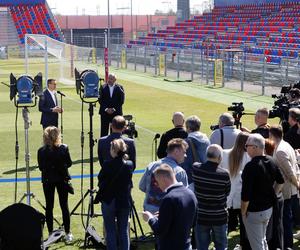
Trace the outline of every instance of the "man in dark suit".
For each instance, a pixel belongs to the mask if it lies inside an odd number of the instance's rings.
[[[49,126],[53,126],[58,127],[58,114],[59,114],[63,112],[62,108],[58,106],[58,102],[56,94],[56,84],[57,84],[55,79],[49,79],[47,82],[47,89],[43,91],[43,96],[40,97],[39,104],[39,111],[42,112],[41,118],[41,122],[40,122],[44,129]]]
[[[159,146],[158,145],[157,154],[158,158],[163,158],[167,156],[167,152],[166,151],[168,142],[172,139],[176,138],[180,138],[183,139],[187,138],[188,134],[184,128],[184,121],[185,123],[184,114],[181,112],[175,112],[173,115],[172,122],[174,126],[175,127],[171,129],[162,134],[162,135]]]
[[[135,169],[136,163],[136,153],[135,144],[133,139],[127,138],[122,136],[122,133],[125,128],[126,124],[124,117],[120,116],[115,116],[112,120],[112,132],[110,135],[106,136],[100,138],[98,142],[98,156],[100,165],[102,166],[104,161],[107,160],[111,160],[112,158],[110,154],[110,145],[113,140],[116,139],[122,138],[127,145],[128,146],[127,153],[129,157],[129,158],[133,163]]]
[[[111,123],[113,118],[117,115],[121,115],[123,114],[122,110],[122,106],[124,102],[125,96],[124,90],[122,86],[116,83],[116,78],[114,74],[109,74],[107,83],[106,83],[100,87],[100,100],[99,98],[100,108],[99,113],[101,116],[101,137],[108,135],[109,127],[109,123]]]
[[[159,216],[157,217],[148,211],[143,211],[143,217],[145,221],[147,221],[154,232],[158,237],[158,250],[186,250],[190,249],[190,233],[194,222],[194,218],[196,214],[197,201],[193,192],[189,189],[185,187],[180,183],[177,182],[172,168],[168,164],[163,164],[154,171],[155,179],[159,188],[167,193],[163,199],[159,211]]]

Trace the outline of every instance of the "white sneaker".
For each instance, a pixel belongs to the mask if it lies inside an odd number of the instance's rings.
[[[70,231],[69,233],[65,235],[65,240],[67,244],[71,243],[72,242],[74,238],[72,233]]]

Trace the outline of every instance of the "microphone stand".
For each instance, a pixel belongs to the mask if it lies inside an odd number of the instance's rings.
[[[160,137],[160,134],[158,133],[156,134],[155,135],[155,136],[153,140],[152,146],[152,150],[154,151],[154,158],[156,162],[157,160],[157,141]],[[153,148],[153,142],[154,144],[154,150]],[[153,156],[153,153],[152,154]],[[152,159],[153,161],[153,158]]]
[[[61,116],[60,120],[60,124],[61,136],[61,141],[63,144],[63,112],[59,115],[61,115],[60,118]],[[60,96],[60,105],[62,110],[63,108],[63,101],[62,97],[64,96],[65,98],[65,94],[61,93],[63,92],[58,91],[57,92]]]

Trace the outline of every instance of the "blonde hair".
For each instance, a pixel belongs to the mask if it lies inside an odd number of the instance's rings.
[[[52,148],[61,144],[61,136],[60,129],[54,126],[48,126],[44,131],[43,135],[43,139],[44,145],[50,146],[50,148]]]
[[[229,154],[229,172],[231,177],[235,177],[237,174],[240,167],[240,165],[244,156],[245,150],[245,145],[248,139],[249,135],[248,133],[242,132],[240,133],[239,133],[237,137],[234,145],[232,149]]]
[[[111,149],[115,154],[119,156],[123,156],[124,159],[128,158],[128,157],[125,153],[127,150],[127,146],[123,139],[116,139],[111,142]]]

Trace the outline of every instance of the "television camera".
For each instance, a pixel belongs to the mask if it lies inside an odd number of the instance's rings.
[[[123,116],[126,121],[126,127],[124,131],[123,130],[123,134],[127,135],[128,137],[134,139],[132,138],[137,138],[138,136],[138,132],[135,127],[135,121],[133,121],[133,116],[131,115],[125,115]]]
[[[280,93],[280,95],[275,95],[274,93],[271,97],[275,99],[274,104],[272,108],[269,113],[269,118],[273,118],[277,117],[281,120],[279,122],[283,124],[288,122],[289,110],[291,108],[300,108],[300,80],[299,82],[293,85],[286,85],[282,86]]]
[[[228,111],[232,111],[232,115],[234,119],[234,124],[237,128],[241,127],[241,123],[240,121],[241,117],[245,114],[244,111],[245,110],[243,104],[243,102],[233,102],[232,105],[227,108]],[[211,125],[210,128],[212,130],[218,129],[219,127],[219,125]]]

